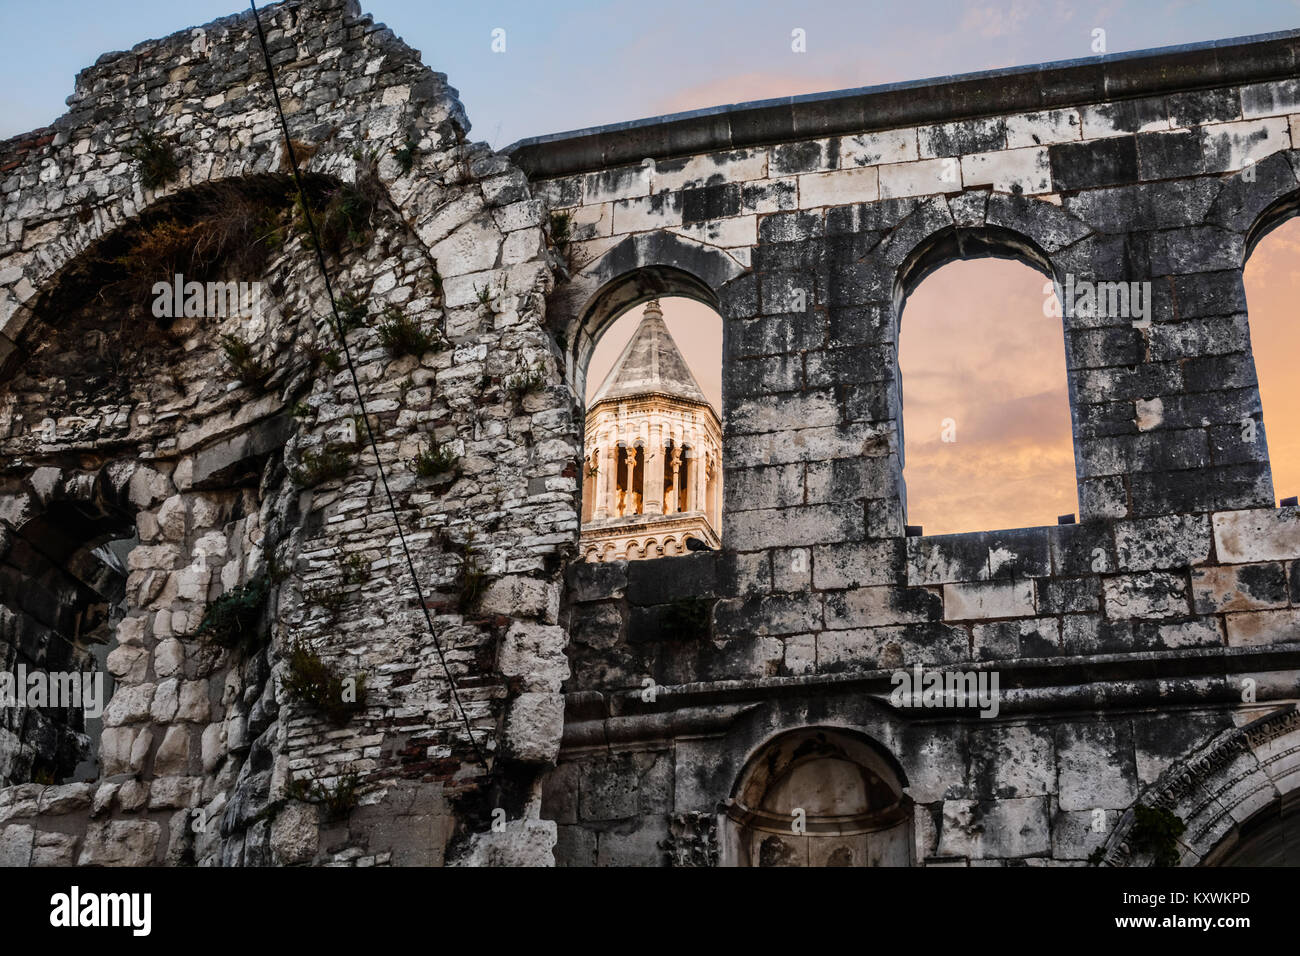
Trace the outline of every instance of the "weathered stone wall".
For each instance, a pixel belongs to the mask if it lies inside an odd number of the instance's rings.
[[[662,863],[675,819],[716,812],[732,795],[742,764],[776,733],[819,724],[863,730],[901,762],[917,806],[917,861],[1083,861],[1169,764],[1229,727],[1295,700],[1300,619],[1300,509],[1275,507],[1240,270],[1255,239],[1297,206],[1300,154],[1300,89],[1294,33],[1232,47],[1117,59],[834,97],[796,99],[525,142],[511,151],[570,227],[570,278],[553,295],[549,320],[568,335],[573,381],[616,307],[671,290],[713,303],[724,317],[724,551],[720,555],[573,569],[567,610],[572,664],[564,756],[548,787],[545,814],[561,823],[561,861]],[[904,298],[926,273],[957,257],[990,254],[1020,258],[1056,281],[1151,282],[1153,305],[1149,323],[1121,313],[1062,318],[1077,463],[1080,524],[960,535],[906,536],[897,342]],[[1000,717],[987,720],[888,707],[891,672],[914,667],[998,671],[1005,697]],[[1221,837],[1261,804],[1217,803],[1211,832]],[[1289,757],[1258,792],[1279,796],[1291,787]],[[1203,832],[1183,848],[1195,860],[1210,846]]]
[[[203,209],[230,209],[234,190],[261,200],[287,193],[285,150],[251,16],[244,14],[105,57],[79,75],[68,113],[49,129],[0,145],[5,234],[0,249],[0,324],[8,373],[3,388],[6,665],[18,654],[52,669],[104,637],[70,621],[94,595],[64,598],[21,549],[37,547],[61,583],[85,575],[83,556],[106,539],[135,535],[108,665],[119,686],[105,714],[99,779],[89,783],[32,783],[32,761],[15,757],[53,745],[5,726],[0,743],[8,788],[0,790],[0,863],[380,864],[549,860],[554,826],[537,821],[536,767],[554,761],[562,723],[563,634],[557,625],[563,559],[575,544],[578,438],[571,391],[560,385],[512,391],[510,377],[537,366],[554,382],[555,347],[542,325],[551,273],[540,204],[511,164],[467,139],[469,125],[452,89],[391,33],[345,1],[278,4],[261,11],[291,132],[314,183],[363,189],[377,202],[369,225],[328,256],[334,291],[363,299],[369,317],[346,335],[374,435],[442,654],[426,626],[335,335],[323,282],[306,236],[283,223],[275,248],[253,271],[228,261],[220,278],[263,282],[262,316],[153,321],[148,301],[122,293],[123,254],[162,221],[190,225]],[[301,641],[339,675],[365,677],[365,707],[338,726],[285,689],[289,656]],[[215,600],[258,580],[271,588],[258,640],[226,649],[197,632]],[[381,344],[378,327],[392,306],[445,345],[399,358]],[[149,189],[128,149],[148,131],[168,142],[179,167],[172,180]],[[356,773],[360,806],[336,818],[290,785],[332,787]],[[459,458],[452,473],[421,478],[411,462],[431,437]],[[247,343],[268,381],[243,381],[222,354],[230,334]],[[346,462],[338,474],[309,473],[313,456],[332,452]],[[489,833],[491,810],[505,809],[506,828]]]
[[[725,863],[736,782],[781,734],[833,726],[869,741],[905,788],[919,864],[1140,862],[1132,831],[1138,802],[1169,807],[1189,824],[1178,850],[1184,863],[1204,859],[1296,784],[1300,512],[1274,506],[1240,270],[1254,239],[1300,203],[1296,35],[741,109],[548,139],[499,155],[467,141],[468,123],[446,80],[349,2],[317,0],[263,10],[289,124],[316,186],[375,196],[372,221],[327,256],[336,290],[364,298],[370,317],[346,334],[376,441],[439,644],[430,637],[371,452],[348,370],[339,363],[322,282],[302,233],[289,227],[257,268],[228,256],[221,278],[264,281],[262,318],[150,320],[122,257],[162,222],[193,223],[237,197],[285,197],[284,148],[248,15],[106,56],[79,76],[68,114],[50,128],[0,145],[0,360],[5,465],[0,496],[4,664],[87,667],[111,627],[116,692],[105,715],[98,780],[50,784],[86,746],[78,714],[39,712],[1,727],[0,863],[374,864],[551,862],[582,863]],[[896,343],[904,297],[931,268],[971,252],[1017,256],[1056,278],[1152,282],[1152,322],[1111,315],[1063,318],[1082,519],[1078,525],[938,537],[906,536]],[[671,292],[713,303],[724,317],[724,550],[632,564],[578,565],[579,401],[593,342],[628,305]],[[891,705],[892,673],[916,666],[999,674],[998,717]],[[366,706],[335,725],[285,687],[293,649],[303,642],[339,674],[366,676]],[[271,591],[257,639],[225,649],[198,632],[217,601],[265,578]],[[378,325],[391,305],[447,344],[400,358],[380,343]],[[155,190],[127,150],[150,130],[172,145],[178,174]],[[333,787],[356,773],[361,805],[335,817],[293,783]],[[451,475],[421,477],[410,463],[431,436],[459,457]],[[235,334],[270,376],[243,382],[221,353]],[[124,537],[134,541],[123,579],[94,551]],[[304,474],[316,454],[346,460],[334,476]]]

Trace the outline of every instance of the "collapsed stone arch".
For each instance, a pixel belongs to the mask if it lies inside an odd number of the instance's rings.
[[[217,181],[288,172],[288,154],[280,133],[256,135],[249,125],[230,121],[231,109],[175,108],[172,97],[139,96],[130,109],[87,115],[82,105],[98,106],[95,79],[119,69],[114,57],[105,57],[79,76],[71,112],[52,127],[42,182],[59,177],[76,183],[42,203],[33,203],[22,190],[6,195],[4,219],[22,221],[26,250],[6,257],[0,270],[0,361],[32,317],[32,296],[101,239],[132,221],[142,210],[177,193]],[[461,250],[454,235],[465,227],[491,231],[496,226],[477,180],[466,181],[467,165],[447,154],[465,145],[470,124],[444,75],[431,72],[390,30],[365,30],[358,41],[379,62],[392,61],[375,82],[323,123],[315,110],[288,107],[286,119],[302,170],[354,182],[359,159],[373,164],[380,182],[404,218],[437,259],[451,258]],[[204,43],[178,51],[165,50],[168,40],[157,41],[177,73],[209,72],[217,62],[239,63],[228,79],[243,92],[237,112],[252,115],[273,108],[270,84],[252,38],[252,14],[247,12],[222,20],[220,30],[206,30]],[[299,53],[292,67],[281,66],[276,76],[283,90],[301,81],[329,87],[330,83],[312,76],[330,67],[308,40],[312,33],[291,4],[261,10],[264,30],[281,30],[280,44]],[[127,150],[144,132],[159,136],[173,147],[176,172],[157,187],[145,186],[135,163],[120,151],[111,171],[93,167],[96,149],[86,150],[89,140]],[[510,271],[500,294],[527,294],[547,270],[525,261]],[[448,267],[449,303],[466,306],[473,302],[473,284]],[[322,23],[360,16],[356,0],[343,0],[314,11]],[[522,174],[515,171],[510,188],[527,198]],[[155,54],[143,44],[120,58]],[[395,155],[407,146],[409,160]]]

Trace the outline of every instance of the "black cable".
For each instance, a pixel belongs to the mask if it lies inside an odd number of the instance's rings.
[[[399,539],[439,661],[449,683],[452,699],[463,721],[476,757],[485,772],[490,774],[490,769],[476,739],[468,717],[458,695],[456,683],[450,672],[425,599],[384,469],[367,413],[363,396],[333,291],[321,244],[307,199],[279,95],[273,66],[254,0],[250,0],[259,41],[264,57],[274,99],[303,213],[307,223],[331,307],[338,336],[357,397],[368,439],[374,453],[379,477],[398,533]]]

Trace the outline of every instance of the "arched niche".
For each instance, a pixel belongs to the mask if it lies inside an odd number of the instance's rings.
[[[723,866],[909,866],[913,863],[912,801],[903,792],[907,782],[896,762],[865,735],[839,728],[815,727],[784,733],[765,744],[746,764],[724,806],[721,848]]]

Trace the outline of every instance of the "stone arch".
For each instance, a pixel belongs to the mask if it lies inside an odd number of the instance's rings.
[[[860,731],[828,726],[812,726],[783,732],[765,742],[748,758],[723,806],[722,862],[738,866],[910,866],[913,860],[912,801],[904,792],[907,782],[893,756]]]
[[[1260,239],[1275,227],[1300,210],[1300,150],[1282,150],[1222,179],[1222,185],[1206,216],[1207,225],[1216,226],[1241,237],[1240,262],[1243,266]]]
[[[882,253],[892,286],[894,347],[892,351],[891,402],[897,431],[896,476],[903,514],[907,513],[903,408],[903,377],[899,365],[899,346],[907,299],[923,281],[939,269],[953,262],[993,258],[1014,261],[1026,265],[1060,288],[1065,271],[1054,259],[1052,249],[1079,242],[1090,230],[1079,220],[1044,201],[993,194],[980,207],[979,215],[967,210],[967,216],[937,214],[932,207],[921,206],[909,219],[921,217],[911,229],[902,224]],[[1062,318],[1060,340],[1065,360],[1065,388],[1070,409],[1071,431],[1076,476],[1083,473],[1083,461],[1078,432],[1076,382],[1069,372],[1075,367],[1067,324]]]
[[[1275,377],[1260,383],[1255,351],[1256,335],[1261,329],[1255,322],[1245,283],[1246,265],[1261,242],[1276,229],[1300,214],[1300,189],[1297,184],[1300,150],[1287,153],[1276,153],[1229,178],[1221,191],[1210,218],[1222,221],[1239,245],[1241,267],[1236,272],[1219,278],[1242,305],[1246,318],[1244,333],[1247,356],[1252,372],[1253,405],[1250,414],[1260,425],[1252,443],[1261,460],[1268,463],[1269,483],[1275,488],[1279,477],[1273,473],[1273,463],[1269,445],[1270,425],[1278,425],[1282,420],[1275,408],[1266,419],[1261,385],[1274,386],[1280,381]],[[1285,447],[1286,424],[1277,430],[1278,449]],[[1279,380],[1289,384],[1290,378],[1285,375]],[[1277,489],[1280,494],[1285,495],[1289,492]]]
[[[999,258],[1020,262],[1044,274],[1047,278],[1056,279],[1049,255],[1030,237],[1007,228],[995,225],[971,228],[952,225],[936,230],[912,247],[897,266],[894,278],[895,317],[898,322],[908,297],[933,272],[954,261],[987,258]]]
[[[266,111],[274,108],[269,83],[260,59],[252,14],[247,11],[230,17],[187,52],[169,48],[175,37],[137,46],[133,51],[106,56],[79,74],[72,99],[80,108],[60,120],[39,151],[20,157],[27,166],[42,165],[39,189],[5,190],[3,220],[21,222],[24,230],[23,250],[0,259],[0,362],[32,317],[32,296],[98,241],[135,219],[146,207],[186,190],[215,182],[287,171],[287,150],[277,127],[272,137],[260,132]],[[502,239],[486,198],[477,180],[448,188],[442,158],[449,149],[463,151],[466,165],[496,157],[486,145],[468,145],[469,122],[445,76],[433,72],[390,30],[366,30],[359,42],[372,56],[391,64],[361,92],[336,99],[327,126],[314,109],[290,110],[286,117],[291,138],[311,148],[297,157],[303,171],[351,182],[356,180],[359,154],[374,160],[378,183],[434,259],[460,258],[465,245],[476,242],[495,259]],[[167,57],[173,68],[186,72],[207,61],[248,62],[248,69],[231,83],[255,98],[233,113],[196,104],[177,111],[174,97],[132,97],[129,108],[106,109],[118,94],[118,60],[130,57],[138,67],[141,57]],[[335,82],[315,75],[333,68],[329,61],[317,61],[307,39],[319,29],[290,5],[260,10],[262,29],[299,53],[296,63],[276,69],[281,95],[298,83],[332,89]],[[176,175],[157,188],[144,187],[134,162],[117,151],[147,128],[175,145]],[[440,275],[448,282],[447,304],[476,310],[476,287],[491,277],[440,262]],[[535,262],[515,266],[496,292],[525,295],[535,290],[546,269]],[[355,0],[340,0],[315,9],[313,18],[342,19],[361,15]],[[510,167],[500,171],[514,182],[495,191],[526,200],[528,189],[522,173]],[[75,173],[81,181],[56,193],[46,183]],[[86,165],[100,149],[114,157],[113,168]],[[418,145],[404,165],[393,154],[411,141]]]
[[[1167,768],[1123,814],[1097,855],[1099,864],[1110,866],[1150,865],[1154,854],[1137,829],[1137,807],[1158,808],[1176,816],[1186,827],[1173,849],[1181,866],[1214,865],[1223,861],[1248,838],[1261,815],[1291,807],[1300,779],[1300,712],[1293,703],[1272,711],[1243,726],[1222,731]]]
[[[552,327],[558,331],[566,345],[567,377],[581,403],[585,394],[587,367],[599,338],[617,318],[631,308],[657,297],[680,296],[699,301],[721,314],[724,286],[747,271],[735,259],[716,248],[669,233],[655,232],[629,236],[577,272],[570,281],[555,291],[548,310]]]

